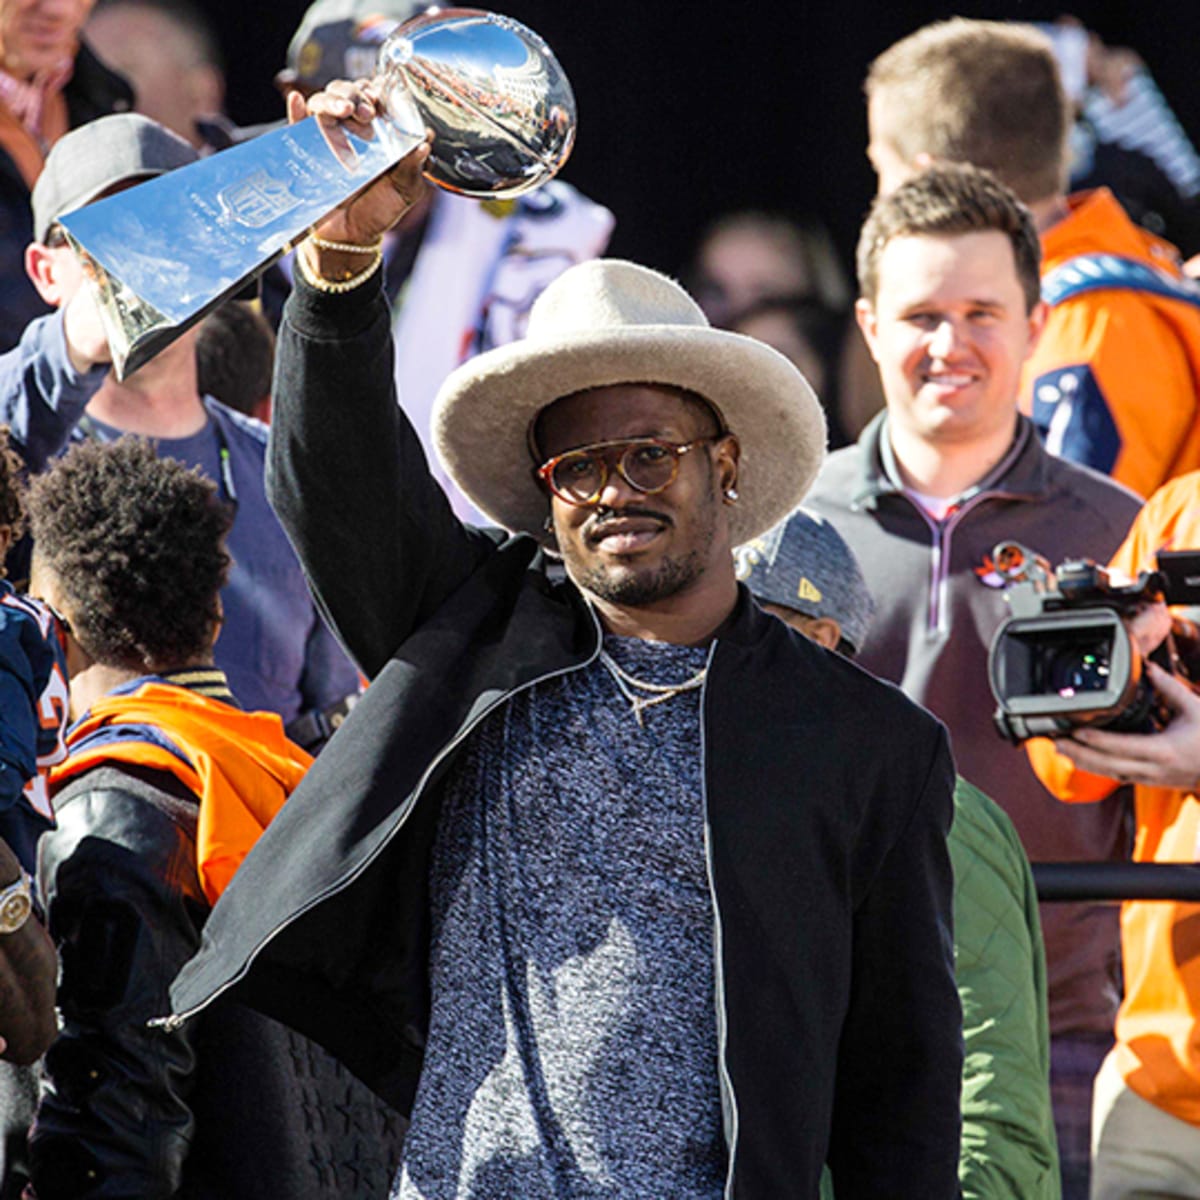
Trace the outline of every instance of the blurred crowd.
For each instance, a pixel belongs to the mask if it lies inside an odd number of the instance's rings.
[[[418,0],[315,0],[278,69],[279,121],[244,129],[225,116],[221,46],[193,0],[0,0],[0,1199],[144,1198],[914,1197],[1200,1200],[1200,887],[1180,873],[1163,887],[1127,870],[1039,902],[1037,867],[1185,866],[1200,861],[1200,314],[1200,156],[1140,57],[1066,17],[1047,25],[954,18],[916,29],[870,63],[859,95],[878,187],[849,269],[824,224],[805,209],[724,211],[705,230],[678,281],[604,254],[619,214],[559,178],[515,198],[478,200],[427,184],[425,144],[318,223],[294,248],[132,370],[122,370],[122,296],[71,233],[70,215],[103,202],[132,265],[172,223],[153,203],[153,181],[213,165],[310,116],[329,138],[384,112],[370,76],[381,44],[405,20],[434,20]]]

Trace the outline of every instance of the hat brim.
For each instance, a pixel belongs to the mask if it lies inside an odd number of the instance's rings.
[[[760,534],[788,515],[809,491],[823,460],[827,434],[824,414],[816,395],[796,367],[780,353],[755,339],[728,331],[678,325],[641,325],[511,343],[473,358],[448,375],[437,396],[432,418],[434,445],[450,477],[484,515],[508,529],[543,535],[549,500],[532,475],[527,433],[538,412],[559,398],[592,388],[632,383],[665,385],[694,392],[713,405],[741,445],[737,503],[728,509],[732,542],[736,545]]]

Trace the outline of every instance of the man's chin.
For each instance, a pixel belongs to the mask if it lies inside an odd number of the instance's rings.
[[[616,563],[604,563],[586,572],[584,585],[588,591],[600,598],[611,602],[634,606],[655,598],[658,588],[655,572]]]
[[[629,608],[648,607],[676,595],[695,582],[696,573],[686,565],[670,560],[659,560],[653,564],[635,564],[609,560],[585,564],[568,564],[568,570],[575,583],[583,590],[601,601]]]

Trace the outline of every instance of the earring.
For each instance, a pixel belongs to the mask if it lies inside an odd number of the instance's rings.
[[[739,498],[739,493],[735,487],[730,487],[725,490],[724,496],[727,503],[732,504],[736,503]]]
[[[549,534],[554,532],[553,521],[551,516],[548,516],[544,519],[543,526],[544,531]]]

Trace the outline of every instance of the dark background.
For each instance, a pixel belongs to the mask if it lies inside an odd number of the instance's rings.
[[[616,212],[617,230],[609,252],[679,274],[705,224],[723,211],[750,206],[814,216],[827,222],[848,264],[859,224],[874,189],[865,156],[865,111],[860,82],[873,55],[923,23],[951,15],[1048,21],[1068,10],[1112,44],[1130,46],[1142,55],[1193,141],[1200,144],[1200,0],[1061,5],[1036,3],[935,5],[884,0],[822,0],[816,3],[756,0],[724,4],[610,0],[496,0],[495,8],[526,23],[547,39],[572,80],[580,114],[577,146],[563,176]],[[237,0],[205,0],[227,58],[230,114],[241,124],[273,119],[283,114],[270,77],[284,63],[287,43],[307,4],[294,0],[268,7]]]

